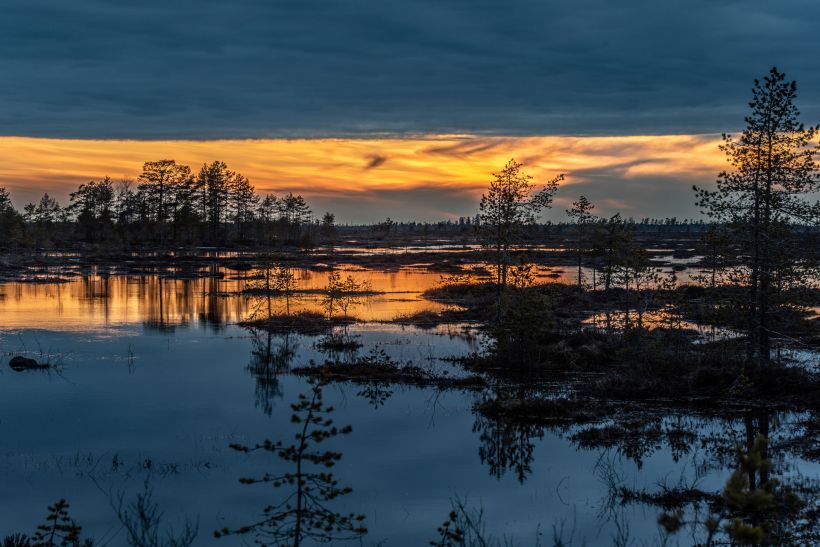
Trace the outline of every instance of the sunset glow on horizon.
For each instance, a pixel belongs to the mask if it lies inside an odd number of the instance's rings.
[[[820,413],[820,45],[820,2],[712,2],[485,0],[203,1],[5,0],[0,21],[0,282],[0,428],[5,496],[0,496],[0,546],[152,544],[196,547],[352,545],[649,545],[820,544],[817,473]]]
[[[493,174],[512,157],[523,163],[536,183],[565,172],[567,177],[557,203],[567,203],[583,192],[599,203],[602,210],[623,210],[649,216],[669,214],[665,207],[670,187],[679,190],[692,184],[710,184],[725,166],[717,135],[625,136],[613,137],[491,137],[464,135],[433,135],[414,138],[231,140],[190,141],[82,140],[15,137],[0,137],[0,186],[8,188],[17,206],[38,200],[44,191],[65,202],[69,193],[82,183],[108,176],[115,180],[138,178],[143,162],[167,158],[190,166],[195,173],[203,163],[219,160],[248,177],[259,193],[300,193],[307,198],[317,211],[335,211],[341,222],[371,221],[388,216],[399,219],[439,220],[469,214]],[[640,183],[646,192],[645,203],[635,203],[633,196],[620,195],[632,183]]]

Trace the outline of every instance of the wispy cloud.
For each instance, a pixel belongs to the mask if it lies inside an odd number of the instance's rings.
[[[38,199],[44,190],[64,200],[77,184],[105,176],[136,179],[143,162],[168,157],[195,167],[218,158],[247,176],[260,192],[282,193],[292,191],[307,196],[316,211],[333,210],[343,222],[373,221],[388,216],[400,219],[436,220],[474,214],[480,196],[491,177],[511,156],[520,159],[537,184],[564,172],[567,177],[550,218],[561,218],[565,206],[582,193],[597,203],[600,214],[620,210],[633,215],[690,216],[696,214],[691,194],[691,184],[710,185],[726,163],[718,148],[719,136],[676,135],[653,137],[496,137],[490,142],[481,137],[431,136],[412,139],[222,140],[218,141],[101,141],[18,138],[0,138],[0,186],[8,187],[17,206]]]
[[[385,163],[388,159],[386,155],[374,154],[369,156],[366,164],[365,169],[373,169],[379,167]]]
[[[422,152],[434,155],[441,155],[467,159],[472,156],[490,151],[499,147],[508,142],[504,139],[492,138],[470,138],[449,144],[432,146]]]

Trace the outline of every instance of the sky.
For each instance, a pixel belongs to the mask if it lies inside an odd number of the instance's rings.
[[[798,104],[808,124],[820,120],[820,34],[816,32],[820,4],[812,0],[562,1],[530,0],[348,0],[344,1],[278,0],[193,1],[3,0],[0,17],[0,138],[0,181],[19,204],[36,199],[43,190],[64,198],[76,183],[105,176],[136,178],[143,162],[170,157],[195,166],[218,159],[243,172],[260,191],[305,193],[316,210],[333,210],[342,221],[370,221],[386,217],[431,220],[474,213],[480,190],[509,157],[517,157],[538,180],[568,174],[555,211],[582,192],[598,203],[601,214],[620,210],[636,216],[694,216],[691,184],[711,185],[723,165],[717,149],[721,132],[741,129],[753,80],[775,65],[799,82]]]

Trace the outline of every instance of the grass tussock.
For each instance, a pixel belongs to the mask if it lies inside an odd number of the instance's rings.
[[[396,324],[416,327],[422,329],[431,329],[445,323],[449,323],[459,320],[457,313],[445,312],[437,312],[430,310],[424,310],[414,313],[400,314],[393,318],[390,322]]]
[[[291,332],[302,334],[319,334],[324,333],[336,326],[343,326],[355,323],[356,319],[352,317],[335,317],[329,320],[325,314],[309,311],[302,311],[297,313],[287,314],[277,314],[255,320],[240,322],[240,326],[278,333]]]
[[[373,350],[369,354],[358,357],[348,362],[328,361],[320,366],[314,364],[293,369],[293,374],[303,376],[320,376],[326,381],[349,382],[356,384],[367,384],[375,382],[386,385],[393,384],[407,385],[419,387],[478,389],[486,387],[486,382],[479,376],[455,377],[444,374],[436,374],[408,363],[401,363],[393,360],[383,351]]]

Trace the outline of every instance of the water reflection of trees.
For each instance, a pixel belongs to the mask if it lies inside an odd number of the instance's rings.
[[[818,481],[792,473],[790,459],[806,455],[801,449],[813,446],[804,432],[813,420],[798,422],[795,415],[780,415],[766,408],[727,410],[724,415],[688,413],[684,415],[633,408],[611,409],[573,423],[558,415],[553,422],[542,417],[484,415],[479,404],[473,431],[479,434],[479,459],[497,479],[510,472],[522,483],[538,468],[534,457],[537,441],[548,431],[570,441],[580,449],[601,452],[601,457],[593,471],[609,487],[601,517],[620,530],[624,523],[623,506],[633,504],[654,506],[664,510],[660,523],[671,531],[686,525],[691,527],[693,536],[715,541],[720,537],[735,539],[730,529],[781,540],[794,537],[819,539],[820,515],[813,507],[820,492]],[[640,472],[644,461],[659,453],[669,454],[675,462],[691,457],[691,473],[682,474],[677,484],[659,483],[655,490],[637,490],[627,487],[622,468],[630,460]],[[710,470],[719,476],[735,469],[724,488],[701,490],[700,481]],[[719,531],[707,529],[719,523]]]
[[[565,421],[528,423],[526,419],[493,419],[478,414],[473,430],[480,434],[479,458],[497,478],[510,471],[523,483],[532,472],[535,441],[549,431],[569,440],[580,449],[602,451],[595,470],[608,489],[600,517],[622,532],[625,522],[624,506],[635,504],[658,507],[660,526],[672,535],[687,526],[694,541],[709,545],[729,543],[777,545],[799,540],[799,544],[820,540],[820,514],[815,510],[820,488],[817,480],[790,473],[789,459],[803,454],[797,448],[806,444],[800,434],[806,423],[794,423],[795,415],[779,415],[766,408],[750,408],[743,410],[727,410],[725,415],[680,415],[644,410],[614,410],[608,415],[585,424],[569,424]],[[640,470],[645,459],[662,452],[668,454],[676,461],[692,456],[693,474],[682,474],[678,482],[671,485],[662,480],[653,490],[628,488],[622,466],[629,460]],[[710,470],[720,475],[732,470],[724,487],[711,490],[699,487],[702,478]],[[608,452],[616,457],[606,458]]]
[[[520,483],[524,482],[532,472],[532,464],[534,456],[535,440],[543,438],[543,427],[536,425],[488,419],[478,415],[473,426],[473,431],[479,433],[480,446],[479,451],[479,456],[482,463],[488,466],[490,474],[499,479],[508,472],[513,472]]]
[[[162,332],[173,332],[177,327],[189,325],[195,321],[209,328],[214,332],[221,332],[229,318],[241,316],[242,310],[238,309],[231,313],[228,300],[221,292],[220,279],[216,272],[210,272],[207,277],[196,279],[170,279],[160,275],[142,276],[137,279],[139,301],[142,305],[143,324],[146,329]]]
[[[375,409],[382,407],[385,403],[394,393],[389,384],[385,382],[375,381],[366,382],[356,394],[356,395],[368,401],[371,407]]]
[[[544,430],[542,425],[523,420],[503,420],[488,418],[477,412],[472,431],[479,434],[479,457],[482,463],[488,466],[489,473],[498,480],[508,472],[513,472],[520,483],[524,482],[532,472],[532,465],[535,447],[535,441],[543,438]],[[495,387],[495,397],[500,400],[519,399],[532,396],[535,390],[523,385],[519,385],[514,388]]]
[[[253,375],[256,382],[255,395],[255,405],[268,415],[272,413],[274,399],[282,397],[280,381],[280,374],[288,370],[295,355],[298,343],[294,335],[290,333],[274,334],[272,332],[250,329],[252,345],[250,359],[246,369]]]
[[[661,450],[669,452],[675,462],[679,461],[692,450],[699,437],[693,430],[694,425],[688,417],[674,416],[676,417],[656,416],[648,414],[632,415],[576,428],[568,435],[570,440],[580,448],[596,450],[604,449],[615,450],[617,454],[634,462],[637,468],[641,469],[646,458]]]
[[[340,365],[348,366],[352,369],[365,370],[375,370],[396,369],[399,365],[382,349],[377,345],[371,348],[369,352],[363,355],[360,354],[361,345],[337,344],[338,340],[327,335],[322,337],[314,344],[314,348],[326,356],[325,366],[334,367]],[[376,374],[375,376],[358,378],[354,385],[358,386],[357,396],[366,400],[373,409],[381,408],[394,393],[393,384],[389,379],[379,379]]]
[[[173,332],[176,328],[197,323],[209,327],[215,332],[221,332],[229,320],[238,320],[244,316],[247,306],[245,299],[229,298],[224,288],[224,273],[214,263],[204,271],[185,272],[149,271],[124,275],[115,275],[105,271],[83,276],[69,286],[71,295],[84,315],[93,316],[100,314],[105,323],[127,321],[138,317],[146,329],[161,332]],[[56,297],[58,307],[64,305],[63,297]],[[58,293],[64,289],[57,285]],[[39,298],[36,293],[29,298]]]
[[[766,411],[752,411],[743,416],[745,440],[735,446],[733,469],[721,492],[708,497],[693,487],[686,492],[641,493],[631,495],[643,503],[662,508],[658,521],[669,539],[689,528],[692,538],[700,538],[700,545],[816,545],[820,540],[820,515],[817,510],[820,488],[817,479],[788,475],[788,466],[782,461],[778,462],[777,446],[766,436],[770,428],[770,413]]]

